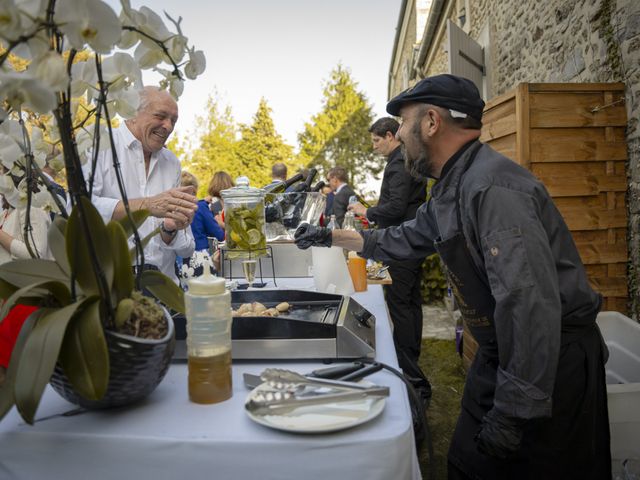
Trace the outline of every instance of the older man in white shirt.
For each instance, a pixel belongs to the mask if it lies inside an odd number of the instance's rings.
[[[121,171],[124,188],[132,211],[147,209],[152,216],[139,228],[141,239],[159,226],[162,232],[153,238],[144,249],[145,266],[151,265],[177,282],[174,265],[176,256],[189,257],[194,252],[195,243],[189,226],[197,207],[197,200],[191,187],[179,187],[181,170],[178,158],[164,146],[178,119],[178,106],[170,94],[155,87],[145,87],[141,92],[141,100],[137,114],[114,131],[113,139]],[[112,158],[111,150],[105,150],[98,154],[93,180],[92,201],[105,221],[124,218],[125,211]],[[85,177],[89,183],[91,177],[91,166],[89,161],[84,168]]]

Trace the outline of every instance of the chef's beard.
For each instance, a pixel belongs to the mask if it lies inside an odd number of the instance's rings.
[[[417,122],[411,132],[415,139],[417,139],[422,147],[420,153],[416,158],[409,155],[404,144],[402,146],[402,151],[405,161],[405,169],[409,172],[411,176],[420,181],[425,181],[432,178],[433,163],[429,151],[429,147],[420,137],[420,126]]]

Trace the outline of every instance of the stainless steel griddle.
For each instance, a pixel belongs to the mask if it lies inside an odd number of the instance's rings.
[[[375,317],[368,311],[349,296],[334,295],[301,290],[250,290],[248,291],[232,291],[232,307],[237,310],[242,303],[262,302],[267,308],[273,307],[282,302],[288,302],[291,308],[277,317],[259,316],[234,317],[232,327],[232,355],[234,359],[342,359],[366,357],[374,358],[375,352]],[[176,357],[187,358],[184,342],[185,334],[176,318],[178,343],[176,347]]]

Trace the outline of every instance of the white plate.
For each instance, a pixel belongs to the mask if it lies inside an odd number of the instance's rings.
[[[385,404],[385,397],[372,397],[349,402],[339,402],[316,405],[303,406],[280,415],[257,415],[244,409],[248,416],[254,421],[265,426],[284,431],[300,433],[327,433],[347,429],[367,422],[375,418],[383,411]],[[247,397],[247,403],[260,392],[271,388],[266,384],[262,384],[254,389]]]

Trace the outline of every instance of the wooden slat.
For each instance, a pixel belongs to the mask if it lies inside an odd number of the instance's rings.
[[[539,178],[550,176],[560,178],[569,178],[577,176],[603,176],[609,174],[607,170],[608,162],[557,162],[553,163],[531,163],[531,172]],[[626,166],[624,161],[611,162],[613,169],[610,175],[619,176],[626,176]]]
[[[619,277],[626,276],[627,272],[627,263],[625,262],[623,263],[616,263],[606,264],[607,272],[606,276],[614,277],[618,276]]]
[[[604,303],[603,301],[603,306],[602,310],[611,311],[616,311],[622,313],[626,315],[628,314],[628,309],[627,305],[628,301],[626,297],[606,297]]]
[[[493,121],[499,119],[513,115],[515,115],[516,109],[514,96],[512,94],[508,101],[503,101],[505,102],[494,104],[493,108],[488,108],[485,106],[482,119],[482,123],[488,123]]]
[[[585,244],[577,246],[582,262],[586,265],[597,265],[610,262],[623,262],[627,260],[627,250],[626,245],[613,245],[603,244],[599,245],[595,244]]]
[[[619,82],[615,83],[528,83],[530,92],[593,92],[608,91],[618,91],[624,94],[625,88],[624,83]]]
[[[516,133],[516,125],[515,114],[483,124],[481,139],[482,141],[486,141],[499,138],[508,135]]]
[[[580,127],[611,126],[626,126],[626,113],[624,102],[600,110],[596,112],[591,111],[596,107],[604,105],[603,95],[596,93],[572,93],[538,93],[530,95],[530,127],[536,128]]]
[[[556,162],[563,161],[567,162],[586,161],[604,161],[627,160],[627,145],[623,142],[578,141],[571,140],[561,141],[552,141],[548,140],[534,143],[531,146],[531,162]]]
[[[582,244],[592,244],[611,245],[617,242],[621,246],[627,246],[627,228],[618,228],[613,229],[594,231],[571,231],[575,243],[579,246]],[[609,237],[610,233],[613,233],[613,241],[611,241]]]
[[[585,271],[589,277],[603,277],[607,276],[608,266],[609,265],[605,264],[598,263],[593,265],[585,264]]]
[[[515,89],[504,93],[504,94],[500,95],[489,100],[485,105],[484,112],[492,109],[498,105],[503,104],[501,103],[506,103],[511,100],[515,97]]]
[[[554,198],[559,197],[582,196],[595,195],[606,192],[626,192],[627,188],[627,182],[626,175],[609,176],[603,175],[575,175],[572,177],[548,175],[537,175],[549,192]]]
[[[551,141],[561,141],[565,140],[578,142],[583,141],[597,141],[626,142],[625,127],[607,127],[557,128],[553,129],[545,128],[531,128],[530,133],[531,143],[537,143]],[[610,131],[613,136],[612,138],[606,137],[606,131]]]
[[[597,195],[576,197],[563,197],[555,198],[554,201],[559,208],[574,209],[578,210],[582,208],[591,208],[595,209],[599,208],[605,210],[608,208],[607,198],[607,194],[601,194]],[[615,192],[616,204],[620,207],[624,207],[625,193],[621,192]]]
[[[493,149],[505,156],[511,159],[516,159],[516,150],[515,146],[516,142],[516,134],[514,133],[500,138],[491,140],[487,142]]]
[[[570,230],[591,230],[624,227],[627,223],[627,218],[626,209],[620,208],[613,210],[591,207],[583,207],[579,208],[571,207],[562,207],[558,206],[559,210]]]
[[[593,288],[604,296],[609,297],[626,297],[628,293],[626,277],[590,277],[589,281],[592,287]]]
[[[521,165],[526,168],[530,168],[530,137],[529,135],[531,126],[530,97],[528,84],[519,84],[516,90],[516,123],[517,127],[516,144],[516,156],[515,160]]]

